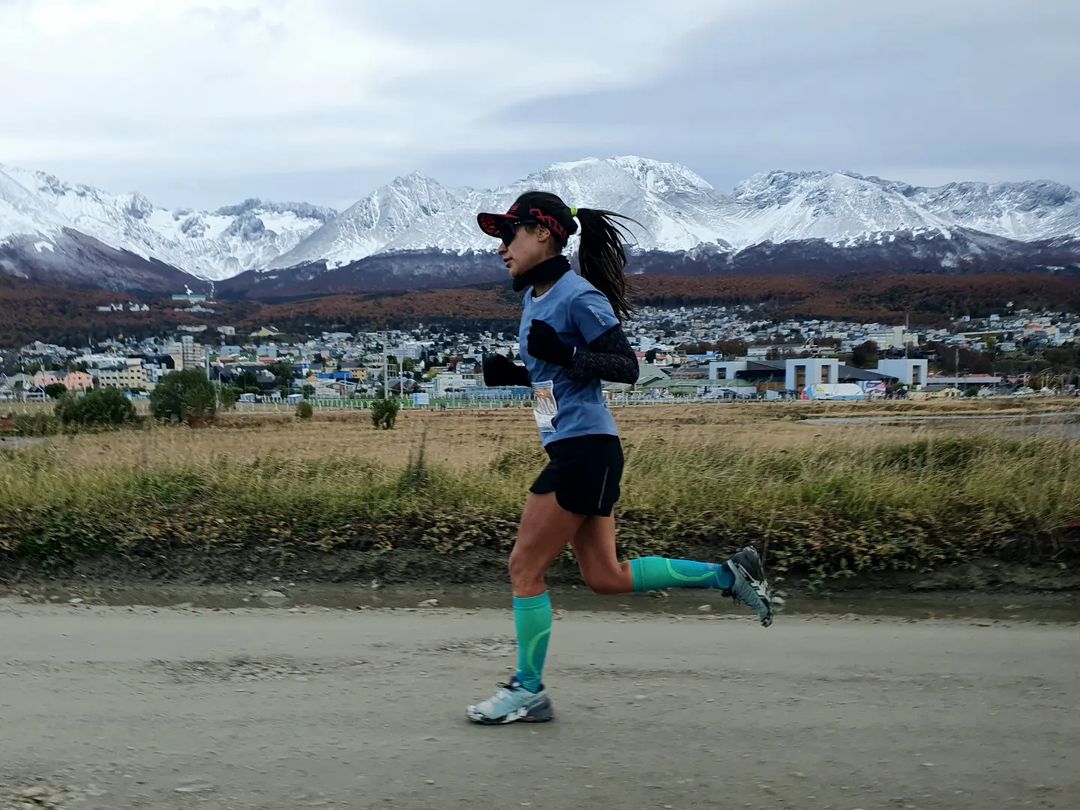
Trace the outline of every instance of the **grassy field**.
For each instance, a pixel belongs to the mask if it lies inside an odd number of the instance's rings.
[[[67,572],[80,561],[120,557],[158,561],[157,574],[195,566],[203,579],[228,578],[266,563],[313,577],[430,577],[461,581],[500,577],[526,489],[544,462],[529,410],[515,408],[484,412],[401,412],[395,431],[374,431],[367,414],[323,411],[306,424],[286,414],[227,415],[212,429],[162,427],[57,437],[15,451],[0,451],[0,567]],[[1080,523],[1080,442],[1016,433],[1031,414],[1058,411],[1080,418],[1077,400],[997,400],[913,403],[766,403],[616,408],[628,457],[619,512],[621,545],[627,554],[720,555],[741,542],[768,543],[771,567],[818,583],[860,572],[926,570],[948,563],[985,558],[1076,564],[1073,535]],[[841,415],[895,417],[987,414],[1014,415],[1018,420],[824,425],[804,425],[805,418]]]

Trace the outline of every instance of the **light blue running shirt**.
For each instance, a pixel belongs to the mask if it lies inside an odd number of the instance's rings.
[[[519,350],[532,382],[535,405],[534,413],[543,445],[564,439],[588,435],[619,435],[614,420],[604,400],[600,379],[574,380],[563,367],[532,357],[527,350],[527,336],[533,319],[543,320],[552,326],[564,342],[580,350],[619,323],[607,298],[590,283],[572,270],[567,272],[543,295],[534,298],[532,286],[526,290],[519,332]]]

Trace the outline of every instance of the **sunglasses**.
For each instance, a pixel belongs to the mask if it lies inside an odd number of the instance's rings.
[[[517,232],[520,227],[527,225],[538,225],[539,223],[535,220],[520,220],[505,224],[502,227],[502,239],[504,244],[508,246],[513,242],[516,237]]]

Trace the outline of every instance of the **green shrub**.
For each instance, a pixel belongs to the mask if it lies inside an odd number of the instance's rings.
[[[221,410],[234,410],[237,402],[244,391],[236,386],[222,386],[219,390],[219,399]]]
[[[296,411],[296,418],[304,420],[310,420],[313,415],[313,407],[308,401],[302,401],[297,404]]]
[[[170,372],[159,382],[150,398],[151,413],[156,420],[186,422],[193,426],[209,423],[215,418],[217,407],[217,394],[214,386],[200,368]]]
[[[67,387],[62,383],[59,382],[46,385],[44,388],[45,394],[51,398],[49,399],[57,400],[64,396],[67,392]]]
[[[394,428],[399,407],[398,401],[390,399],[377,399],[372,402],[371,409],[371,415],[373,426],[377,429],[385,429],[389,430]]]
[[[119,389],[108,387],[99,389],[92,389],[80,395],[69,394],[62,397],[55,406],[56,417],[66,426],[114,427],[136,422],[137,416],[133,403]]]

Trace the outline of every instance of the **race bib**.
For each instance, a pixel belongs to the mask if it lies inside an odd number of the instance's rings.
[[[534,417],[541,433],[555,433],[554,420],[558,414],[558,407],[553,388],[553,381],[549,380],[533,383],[534,399]]]

